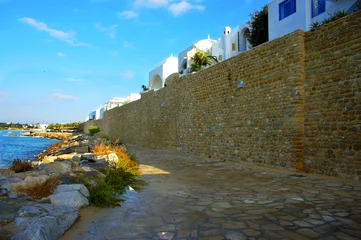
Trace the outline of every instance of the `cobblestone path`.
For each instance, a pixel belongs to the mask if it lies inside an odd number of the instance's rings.
[[[253,167],[249,165],[224,162],[160,150],[152,150],[130,146],[130,152],[135,152],[144,174],[140,177],[150,183],[143,190],[117,208],[108,209],[92,218],[85,219],[83,223],[74,226],[62,239],[179,239],[293,239],[297,240],[310,239],[330,240],[337,239],[361,239],[361,182],[348,181],[320,176],[298,174],[270,169]]]

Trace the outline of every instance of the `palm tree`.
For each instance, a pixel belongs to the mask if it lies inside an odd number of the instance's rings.
[[[197,50],[191,59],[192,61],[191,66],[191,70],[192,72],[196,72],[202,69],[202,67],[213,65],[213,64],[218,62],[217,58],[213,56],[209,55],[209,53],[201,50]]]

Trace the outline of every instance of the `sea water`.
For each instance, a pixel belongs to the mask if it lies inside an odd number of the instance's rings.
[[[59,142],[59,140],[43,138],[41,137],[26,137],[21,134],[27,131],[7,130],[0,130],[0,167],[5,167],[10,166],[14,159],[29,160],[33,160],[36,155],[40,153],[52,144]]]

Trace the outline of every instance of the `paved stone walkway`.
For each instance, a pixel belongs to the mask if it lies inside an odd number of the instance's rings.
[[[361,239],[361,182],[346,181],[321,176],[301,175],[294,173],[254,167],[247,165],[221,162],[172,152],[131,147],[129,152],[135,152],[144,174],[141,178],[150,183],[135,198],[131,198],[120,207],[101,211],[101,213],[74,226],[62,239],[201,239],[292,239],[298,240],[309,239],[321,239],[325,240],[340,239]]]

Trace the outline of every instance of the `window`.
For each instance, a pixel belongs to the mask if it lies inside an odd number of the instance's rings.
[[[236,44],[234,43],[232,43],[232,51],[236,51]]]
[[[287,17],[296,12],[296,0],[285,0],[279,4],[279,20],[281,20]]]
[[[218,57],[218,61],[222,61],[222,55],[219,55]]]
[[[312,17],[314,17],[320,14],[325,12],[326,2],[326,0],[312,0],[312,7],[311,5],[312,11]]]

